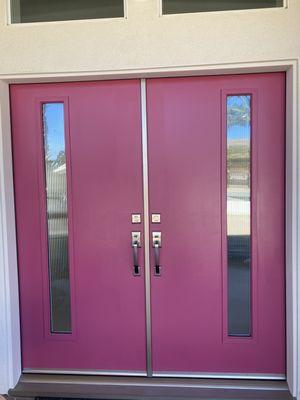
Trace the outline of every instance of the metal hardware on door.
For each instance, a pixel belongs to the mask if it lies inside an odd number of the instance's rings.
[[[141,222],[141,214],[132,214],[131,216],[131,220],[132,224],[140,224]]]
[[[152,232],[152,242],[154,250],[155,265],[154,268],[154,275],[158,276],[162,275],[161,274],[160,257],[159,250],[161,247],[161,232]]]
[[[138,261],[138,248],[141,247],[141,232],[132,232],[131,235],[131,240],[133,251],[133,275],[135,276],[139,276],[140,274],[140,269]]]
[[[161,222],[161,214],[152,214],[151,217],[151,222],[154,224],[160,224]]]

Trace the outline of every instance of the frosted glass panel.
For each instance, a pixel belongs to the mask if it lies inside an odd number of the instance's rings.
[[[196,12],[221,11],[229,10],[252,9],[262,8],[283,7],[283,0],[162,0],[163,8],[163,14],[189,13]]]
[[[241,96],[227,96],[227,234],[228,288],[228,334],[232,336],[251,336],[251,161],[251,98],[248,94]]]
[[[53,21],[73,20],[92,19],[105,18],[124,17],[124,11],[123,0],[11,0],[11,7],[12,23],[44,22]]]
[[[54,333],[69,333],[71,329],[70,292],[69,274],[68,251],[68,225],[67,202],[67,188],[66,165],[64,124],[64,107],[63,103],[48,103],[43,105],[43,117],[44,139],[46,192],[47,210],[48,244],[48,264],[50,281],[51,321],[51,331]]]

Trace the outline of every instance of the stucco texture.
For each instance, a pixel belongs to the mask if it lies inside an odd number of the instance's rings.
[[[121,19],[112,19],[22,24],[8,24],[7,0],[0,0],[0,75],[23,74],[37,74],[81,72],[97,72],[129,70],[141,70],[189,66],[214,65],[228,63],[288,59],[300,57],[300,0],[288,0],[288,8],[282,8],[172,15],[160,16],[159,0],[126,0],[127,18]]]

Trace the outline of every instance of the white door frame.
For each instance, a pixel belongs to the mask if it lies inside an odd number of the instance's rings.
[[[9,83],[24,83],[92,80],[159,77],[168,76],[187,76],[232,74],[286,71],[287,75],[286,120],[286,268],[287,352],[287,380],[291,393],[300,400],[300,370],[298,366],[300,359],[300,319],[298,315],[300,308],[300,275],[298,271],[300,264],[299,246],[300,228],[300,128],[298,123],[300,102],[299,97],[299,60],[295,59],[260,62],[239,63],[170,68],[159,68],[143,70],[111,71],[102,73],[98,71],[92,72],[31,75],[27,74],[11,75],[0,75],[0,361],[0,393],[6,393],[8,389],[14,387],[21,375],[21,359],[17,260],[14,205],[14,196],[9,97]]]

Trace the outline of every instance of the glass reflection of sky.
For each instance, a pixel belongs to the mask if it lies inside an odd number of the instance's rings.
[[[244,126],[234,125],[236,126],[229,126],[228,129],[228,137],[227,135],[228,141],[234,140],[245,139],[250,137],[250,125]]]
[[[46,103],[43,107],[45,123],[47,128],[47,137],[48,153],[52,160],[55,160],[60,151],[64,151],[65,147],[64,132],[64,103]]]
[[[228,116],[227,121],[227,141],[245,139],[250,139],[250,115],[251,95],[243,95],[239,96],[227,96],[227,112]]]

